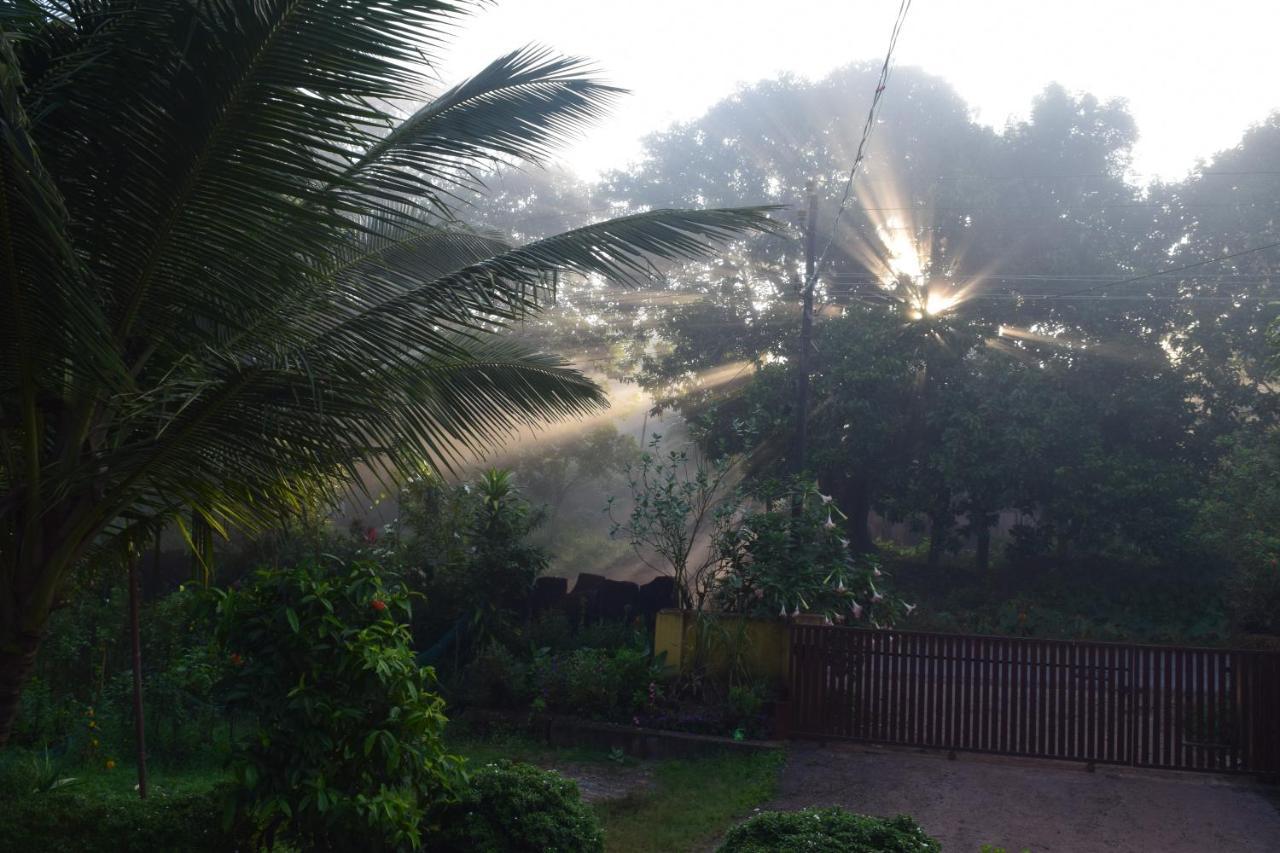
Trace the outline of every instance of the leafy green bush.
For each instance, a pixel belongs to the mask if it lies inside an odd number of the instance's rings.
[[[718,529],[714,544],[724,570],[715,577],[714,598],[721,609],[763,617],[803,612],[823,615],[834,622],[888,626],[906,612],[897,600],[888,595],[878,559],[874,555],[854,552],[845,536],[844,515],[829,497],[819,493],[812,482],[762,493],[767,508],[747,514],[739,523]]]
[[[47,748],[40,752],[23,750],[18,747],[8,747],[0,755],[0,802],[35,794],[45,793],[65,788],[78,782],[78,777],[67,770],[65,761],[52,757]]]
[[[853,814],[838,808],[806,809],[794,812],[762,812],[731,830],[718,850],[722,853],[787,853],[791,851],[812,851],[816,853],[935,853],[941,849],[938,842],[925,834],[922,828],[910,817],[902,815],[887,819]]]
[[[268,844],[278,837],[306,849],[374,850],[419,845],[423,825],[460,782],[461,760],[445,753],[442,736],[446,721],[442,701],[434,692],[434,674],[416,664],[404,621],[410,617],[409,598],[401,587],[387,587],[373,564],[357,562],[344,572],[331,575],[313,567],[261,572],[245,590],[218,593],[219,635],[232,665],[226,695],[228,702],[253,714],[259,722],[256,733],[235,747],[234,768],[241,787],[239,810],[261,828]]]
[[[1226,598],[1235,628],[1242,633],[1280,635],[1280,429],[1254,437],[1238,439],[1227,445],[1227,453],[1213,474],[1211,486],[1201,504],[1196,533],[1202,542],[1231,567],[1225,586]]]
[[[546,649],[555,652],[570,649],[575,645],[574,641],[573,628],[567,615],[561,609],[550,609],[539,613],[525,628],[525,635],[533,648]]]
[[[611,649],[643,649],[647,644],[647,633],[629,621],[603,621],[581,626],[572,640],[575,648]]]
[[[627,720],[648,701],[650,685],[661,677],[646,651],[630,648],[610,650],[584,648],[562,655],[536,657],[533,664],[534,700],[545,710],[601,719]]]
[[[399,499],[403,529],[398,542],[386,544],[387,554],[410,569],[406,580],[433,604],[415,620],[414,628],[420,648],[428,648],[461,622],[466,625],[463,655],[468,657],[494,639],[512,646],[517,640],[519,623],[535,578],[548,566],[545,552],[529,543],[529,536],[543,518],[520,494],[507,470],[491,469],[483,472],[473,484],[450,486],[436,476],[426,476],[408,484]]]
[[[464,704],[493,709],[506,709],[526,707],[531,699],[528,665],[502,644],[492,641],[481,650],[466,669],[461,698]]]
[[[154,794],[145,800],[129,797],[116,798],[70,790],[27,796],[5,802],[0,810],[0,849],[76,851],[80,853],[168,853],[175,850],[217,853],[238,849],[236,836],[224,826],[225,804],[231,795],[225,786],[207,792],[167,796]]]
[[[134,742],[133,690],[125,592],[108,573],[102,578],[92,576],[68,591],[68,605],[51,616],[49,640],[41,646],[34,675],[24,690],[11,744],[41,750],[47,748],[65,762],[100,767],[107,758],[124,754]],[[224,728],[228,717],[212,698],[212,686],[225,662],[212,657],[210,625],[197,589],[178,589],[144,602],[141,610],[143,678],[146,731],[149,754],[171,766],[206,755]]]
[[[430,838],[431,849],[471,853],[592,853],[603,850],[603,832],[594,814],[582,804],[576,784],[552,771],[544,771],[529,765],[501,762],[484,766],[473,775],[468,792],[461,801],[447,813],[441,834]]]
[[[765,707],[769,694],[767,685],[759,683],[729,687],[725,703],[726,724],[734,731],[753,736],[762,736],[767,726],[767,718]]]

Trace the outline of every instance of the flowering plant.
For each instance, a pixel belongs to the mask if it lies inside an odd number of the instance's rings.
[[[844,515],[829,496],[821,494],[813,483],[796,485],[770,498],[763,510],[745,515],[739,524],[720,530],[716,544],[724,568],[717,579],[716,600],[723,609],[757,615],[797,616],[803,613],[819,614],[832,623],[886,627],[915,608],[892,599],[886,592],[886,576],[875,554],[855,553],[844,535]]]
[[[223,687],[228,703],[251,714],[258,722],[257,730],[237,745],[232,759],[240,792],[239,811],[264,829],[264,845],[279,839],[305,849],[395,849],[419,846],[440,804],[452,798],[462,780],[460,760],[448,754],[443,744],[444,704],[435,691],[434,672],[417,666],[406,623],[410,616],[409,595],[400,585],[386,583],[375,565],[359,562],[330,570],[314,566],[259,573],[246,588],[217,593],[219,642],[239,663],[228,669]]]

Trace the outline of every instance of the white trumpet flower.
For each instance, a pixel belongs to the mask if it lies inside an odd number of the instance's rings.
[[[837,525],[833,521],[830,512],[829,512],[826,520],[823,525],[824,528],[829,530],[834,529]]]
[[[797,603],[792,614],[790,614],[794,617],[798,617],[800,614],[800,608],[798,603]]]
[[[912,604],[908,604],[904,601],[903,603],[905,611],[908,615],[911,615],[917,607],[919,605]]]
[[[818,491],[818,495],[823,505],[830,504],[833,499],[832,495],[824,495]]]
[[[787,617],[787,612],[785,608],[785,602],[781,606],[779,615],[782,619]]]
[[[843,548],[847,549],[850,544],[850,540],[844,538],[840,538],[839,540]]]
[[[841,578],[837,586],[836,591],[840,593],[844,592],[846,588],[843,582],[843,579]]]
[[[851,611],[854,619],[861,619],[863,612],[863,607],[854,600],[851,606]]]

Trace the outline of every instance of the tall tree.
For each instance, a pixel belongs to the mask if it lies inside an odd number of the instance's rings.
[[[870,69],[854,65],[813,84],[785,78],[748,87],[697,119],[650,138],[646,157],[632,173],[608,175],[601,193],[642,206],[672,200],[795,202],[814,175],[828,188],[819,215],[820,246],[831,233],[831,252],[818,287],[820,305],[811,362],[813,471],[849,512],[849,538],[867,547],[866,508],[928,525],[933,559],[971,537],[980,564],[990,557],[990,525],[1002,509],[1020,509],[1040,526],[1041,549],[1165,554],[1186,540],[1175,532],[1188,521],[1180,503],[1193,493],[1214,453],[1211,437],[1238,426],[1255,393],[1236,394],[1231,417],[1212,425],[1213,396],[1198,393],[1193,371],[1223,379],[1234,373],[1228,346],[1203,359],[1175,345],[1198,325],[1220,325],[1213,312],[1242,317],[1236,340],[1242,343],[1271,310],[1246,299],[1242,312],[1215,299],[1181,304],[1164,297],[1197,292],[1176,276],[1114,286],[1119,280],[1171,265],[1170,255],[1212,257],[1215,236],[1191,236],[1195,217],[1177,218],[1179,187],[1144,191],[1126,179],[1137,127],[1123,104],[1048,86],[1034,101],[1028,117],[995,134],[973,123],[965,105],[943,82],[913,69],[899,69],[839,230],[831,232],[832,215],[874,83]],[[701,426],[707,446],[750,432],[766,461],[785,459],[793,396],[786,391],[795,371],[799,240],[768,236],[742,245],[715,265],[689,265],[668,275],[663,284],[679,296],[648,307],[642,381]],[[1250,136],[1248,163],[1264,158],[1271,139],[1264,127]],[[730,381],[707,381],[715,364],[727,364]],[[1223,228],[1271,227],[1251,218]]]
[[[174,518],[193,517],[214,530],[262,523],[295,506],[294,486],[337,485],[369,463],[387,472],[448,459],[523,424],[582,413],[603,405],[603,391],[564,363],[505,338],[498,332],[542,304],[554,273],[618,276],[645,269],[649,257],[700,256],[713,240],[765,224],[761,211],[651,212],[591,225],[515,247],[464,227],[453,204],[497,161],[541,162],[559,139],[601,114],[620,92],[597,81],[586,64],[536,49],[517,50],[423,105],[446,33],[472,4],[463,0],[392,0],[370,4],[331,0],[228,2],[221,0],[45,0],[6,4],[0,12],[0,616],[0,744],[6,740],[47,619],[74,568]]]

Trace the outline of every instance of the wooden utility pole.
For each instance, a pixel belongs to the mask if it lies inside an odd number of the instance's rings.
[[[817,204],[816,183],[812,179],[806,184],[807,208],[804,221],[805,231],[805,275],[802,292],[802,312],[800,336],[797,358],[796,418],[795,439],[793,454],[793,474],[798,477],[805,471],[808,439],[808,410],[810,359],[812,346],[813,308],[817,258],[816,245],[817,223]]]
[[[138,782],[139,797],[145,799],[147,795],[147,777],[145,731],[143,708],[142,670],[141,663],[139,606],[140,590],[138,565],[139,557],[131,547],[128,557],[129,619],[133,680],[133,697],[135,724]]]

